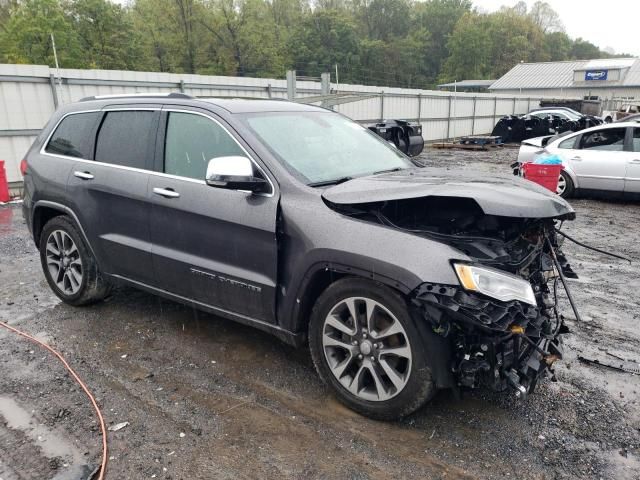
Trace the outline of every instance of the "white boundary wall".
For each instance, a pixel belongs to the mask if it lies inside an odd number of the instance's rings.
[[[162,92],[182,92],[195,96],[219,96],[287,98],[287,82],[283,79],[271,79],[123,71],[63,69],[56,70],[47,66],[0,64],[0,160],[4,160],[9,182],[20,182],[19,162],[41,129],[58,106],[75,101],[87,96],[127,93]],[[462,93],[356,85],[339,84],[339,93],[376,94],[376,97],[336,106],[336,110],[363,124],[372,124],[383,119],[403,119],[422,122],[425,140],[430,141],[475,134],[488,134],[498,119],[504,115],[525,113],[538,106],[541,97],[511,96],[477,93]],[[320,95],[320,82],[297,81],[297,97]],[[334,92],[337,86],[332,82],[331,88]]]

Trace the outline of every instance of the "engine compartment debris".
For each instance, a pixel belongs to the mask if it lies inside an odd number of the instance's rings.
[[[459,387],[472,387],[486,386],[501,392],[510,386],[518,397],[524,397],[533,391],[539,378],[548,373],[553,374],[553,365],[563,354],[561,336],[569,331],[558,309],[558,284],[562,284],[578,321],[580,316],[563,273],[576,277],[560,248],[557,227],[561,220],[573,217],[569,213],[549,218],[524,218],[485,214],[479,204],[471,198],[429,196],[335,207],[340,212],[451,245],[479,264],[525,279],[533,286],[536,306],[518,300],[501,301],[463,289],[459,286],[424,283],[412,294],[413,302],[423,319],[437,335],[446,338],[452,349],[451,370]]]

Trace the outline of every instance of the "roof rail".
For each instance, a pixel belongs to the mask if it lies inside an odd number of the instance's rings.
[[[81,102],[96,100],[110,99],[129,98],[173,98],[192,99],[195,97],[182,93],[178,93],[174,92],[170,93],[160,93],[146,93],[124,94],[99,95],[93,96],[85,97],[79,100]]]

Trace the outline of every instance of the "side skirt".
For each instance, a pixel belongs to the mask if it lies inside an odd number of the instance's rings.
[[[242,315],[175,294],[119,275],[109,274],[108,277],[118,282],[123,283],[182,304],[190,306],[199,310],[225,318],[239,323],[245,325],[253,327],[271,334],[282,341],[292,346],[299,347],[305,343],[306,339],[303,334],[296,334],[269,323],[246,316]]]

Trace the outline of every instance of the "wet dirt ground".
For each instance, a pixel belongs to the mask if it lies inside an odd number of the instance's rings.
[[[48,288],[40,268],[39,258],[17,206],[0,207],[0,320],[37,336],[63,353],[96,396],[109,426],[128,421],[130,425],[108,434],[109,450],[108,479],[315,478],[383,479],[396,478],[571,479],[575,478],[640,479],[640,376],[580,363],[577,355],[640,368],[640,241],[640,203],[579,199],[571,201],[579,217],[563,228],[577,239],[634,258],[633,265],[567,243],[564,249],[581,278],[570,282],[584,321],[577,324],[567,305],[564,309],[572,333],[566,337],[567,356],[556,368],[557,381],[544,380],[526,401],[484,391],[467,392],[460,401],[443,391],[427,406],[401,422],[383,424],[360,416],[339,405],[316,375],[306,349],[291,348],[266,334],[129,288],[119,288],[107,301],[91,307],[76,308],[61,304]],[[0,328],[0,479],[79,479],[100,462],[101,435],[89,402],[58,362],[42,348]],[[421,157],[427,164],[443,167],[461,167],[492,174],[507,172],[518,150],[506,149],[490,152],[428,151]]]

